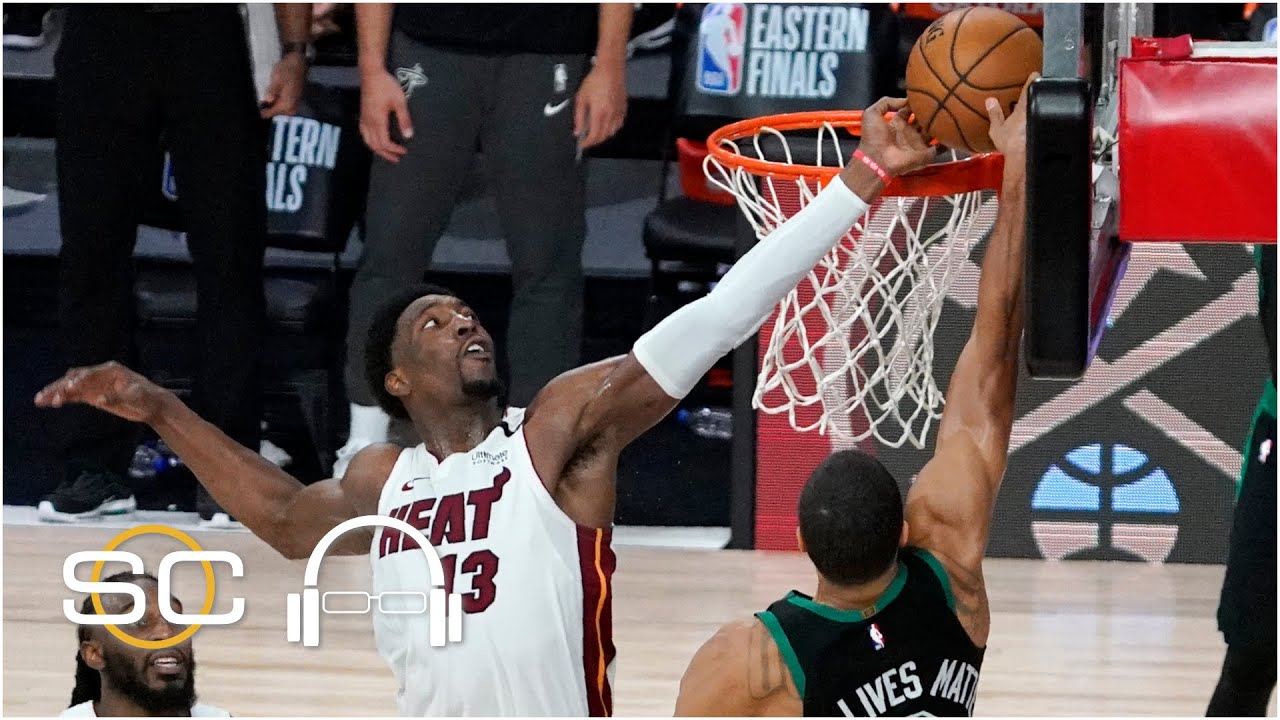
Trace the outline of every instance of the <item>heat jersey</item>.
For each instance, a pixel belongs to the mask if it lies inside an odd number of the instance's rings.
[[[502,424],[472,451],[437,459],[422,445],[402,451],[380,495],[378,513],[402,519],[423,532],[440,555],[449,591],[462,595],[462,641],[432,648],[426,614],[373,612],[377,648],[397,677],[399,712],[405,716],[599,716],[610,715],[614,649],[611,630],[611,578],[615,565],[610,530],[579,527],[561,511],[534,470],[523,430],[523,409],[506,412]],[[430,591],[429,569],[417,546],[392,528],[382,528],[375,534],[371,551],[373,593]]]
[[[826,717],[928,716],[971,716],[985,648],[976,648],[956,616],[947,574],[937,560],[921,549],[906,549],[901,553],[897,575],[869,613],[843,611],[816,603],[808,596],[794,591],[757,615],[772,636],[803,700],[803,715]]]

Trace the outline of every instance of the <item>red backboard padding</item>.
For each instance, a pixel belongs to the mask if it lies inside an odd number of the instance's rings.
[[[1277,58],[1192,57],[1193,44],[1189,36],[1167,39],[1133,39],[1133,57],[1120,60],[1119,170],[1120,174],[1119,231],[1122,241],[1275,243],[1277,219]]]

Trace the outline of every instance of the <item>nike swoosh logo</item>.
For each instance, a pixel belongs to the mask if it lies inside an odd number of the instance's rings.
[[[418,480],[429,480],[429,477],[415,477],[404,483],[402,487],[402,491],[410,491]]]
[[[545,117],[551,117],[559,113],[571,100],[571,98],[565,100],[558,104],[554,105],[547,103],[544,107],[543,111]]]

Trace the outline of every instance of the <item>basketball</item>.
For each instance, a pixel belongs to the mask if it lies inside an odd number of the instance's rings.
[[[1030,74],[1042,68],[1042,42],[1036,32],[1017,16],[995,8],[978,6],[951,12],[933,22],[915,43],[909,58],[905,77],[908,102],[921,128],[927,136],[950,148],[974,152],[991,152],[995,150],[988,135],[989,121],[985,105],[986,98],[995,96],[1009,114]]]

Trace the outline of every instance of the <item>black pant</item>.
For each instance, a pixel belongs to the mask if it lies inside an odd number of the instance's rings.
[[[424,45],[397,31],[391,41],[387,68],[403,83],[414,131],[407,153],[395,165],[375,157],[370,175],[364,251],[351,288],[346,388],[353,403],[376,405],[365,375],[365,348],[371,319],[387,297],[424,278],[479,146],[485,157],[500,224],[512,265],[513,296],[506,341],[512,405],[526,406],[547,382],[580,363],[583,292],[582,250],[586,234],[585,197],[586,165],[576,159],[573,98],[590,65],[585,55],[541,55],[485,56],[458,53]]]
[[[162,137],[172,154],[178,194],[197,283],[198,364],[191,403],[196,411],[240,443],[257,450],[260,434],[262,341],[264,320],[262,270],[266,231],[265,176],[267,124],[259,117],[243,23],[235,7],[191,7],[162,11],[113,6],[71,7],[55,62],[57,89],[57,161],[61,230],[60,317],[69,364],[79,366],[114,360],[128,363],[132,356],[132,254],[145,197],[158,191],[162,177],[156,160]],[[71,476],[88,467],[124,473],[138,438],[138,427],[90,408],[71,409],[66,450]]]
[[[1277,638],[1276,612],[1277,608],[1276,422],[1273,403],[1270,411],[1258,409],[1245,449],[1243,472],[1229,540],[1229,552],[1218,612],[1218,624],[1228,647],[1218,683],[1206,714],[1210,716],[1263,716],[1276,683]]]

